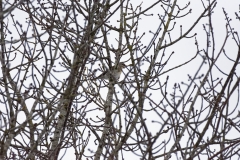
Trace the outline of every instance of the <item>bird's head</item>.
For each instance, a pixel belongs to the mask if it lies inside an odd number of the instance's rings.
[[[118,65],[118,67],[120,70],[127,67],[127,64],[126,66],[124,62],[120,62]]]

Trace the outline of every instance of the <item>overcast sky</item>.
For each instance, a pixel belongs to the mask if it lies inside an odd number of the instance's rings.
[[[226,35],[226,30],[225,23],[226,25],[225,17],[223,11],[223,7],[230,17],[233,19],[231,24],[239,34],[240,32],[240,25],[239,20],[236,20],[235,12],[239,12],[240,8],[238,0],[219,0],[213,14],[212,19],[216,43],[216,52],[218,52],[223,42]],[[170,54],[173,52],[175,53],[172,58],[166,66],[165,71],[184,62],[191,59],[197,52],[194,38],[182,40],[166,50],[166,54]],[[148,14],[153,14],[153,16],[147,16],[142,18],[139,23],[139,27],[138,34],[146,33],[142,39],[142,43],[147,46],[154,35],[148,31],[156,32],[160,22],[157,14],[162,12],[161,6],[157,6],[152,9],[148,11]],[[189,9],[193,9],[191,14],[176,21],[174,32],[171,32],[172,41],[180,35],[180,24],[184,33],[195,22],[197,17],[202,13],[204,9],[202,5],[201,0],[192,0],[190,6],[180,14],[186,13]],[[186,66],[177,69],[177,71],[166,74],[161,77],[164,82],[167,76],[169,76],[169,89],[172,89],[174,83],[181,83],[182,81],[187,82],[188,80],[188,74],[193,75],[196,71],[202,61],[201,57],[197,57],[193,62]],[[206,49],[206,35],[203,29],[203,24],[209,23],[207,17],[200,21],[190,34],[191,35],[198,34],[196,36],[200,49]],[[234,59],[237,54],[237,47],[234,41],[230,38],[225,48],[229,57]],[[221,57],[221,59],[218,63],[222,71],[228,72],[232,65],[232,63],[228,63],[225,57]],[[154,124],[150,122],[155,119],[154,115],[148,115],[147,112],[144,116],[148,118],[148,121],[152,128],[151,132],[154,133],[158,131]],[[142,6],[143,10],[153,3],[152,1],[144,0]],[[119,15],[116,12],[116,15],[110,19],[110,24],[117,25],[116,21]],[[183,8],[189,1],[185,0],[179,0],[178,5]],[[24,15],[20,14],[15,14],[15,17],[21,21],[25,21]],[[66,157],[70,160],[70,157],[75,157],[73,152],[67,151]],[[142,1],[132,0],[133,6],[139,5]],[[106,97],[107,91],[102,88],[101,93],[102,97]],[[95,112],[94,115],[89,115],[89,117],[94,117],[101,114]],[[96,139],[92,139],[90,143],[92,144],[93,148],[95,148],[94,141]],[[153,95],[158,99],[159,99],[159,95]],[[133,155],[131,155],[132,159],[137,158]],[[216,69],[216,77],[218,77],[218,72]],[[23,13],[16,10],[15,13]],[[126,160],[130,159],[130,157],[125,157]],[[112,34],[114,40],[116,35]],[[117,43],[113,41],[113,45],[116,45]],[[204,74],[204,70],[200,71]],[[126,59],[129,57],[122,57]],[[143,70],[145,69],[143,63]],[[236,71],[240,73],[240,70]],[[104,113],[101,115],[104,116]],[[171,90],[168,92],[172,92]],[[167,137],[170,135],[166,135]]]

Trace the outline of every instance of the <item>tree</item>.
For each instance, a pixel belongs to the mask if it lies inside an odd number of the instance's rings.
[[[235,31],[232,26],[233,20],[239,22],[239,14],[235,12],[236,19],[232,20],[224,9],[222,18],[226,19],[226,32],[224,42],[219,42],[216,35],[213,20],[214,14],[217,4],[216,0],[208,1],[202,1],[201,13],[193,19],[188,18],[196,11],[190,9],[191,3],[184,4],[176,0],[166,1],[158,1],[144,5],[140,2],[121,0],[112,1],[108,0],[36,1],[9,1],[1,2],[1,74],[0,159],[66,159],[70,155],[76,159],[127,159],[131,156],[139,159],[207,159],[227,159],[239,156],[240,139],[232,134],[239,135],[239,88],[240,76],[238,71],[240,54],[239,31]],[[150,33],[139,31],[144,28],[143,19],[157,17],[159,25],[154,24]],[[183,43],[188,44],[189,52],[187,56],[175,50],[178,44]],[[123,61],[126,66],[119,80],[113,74]],[[109,80],[105,80],[96,77],[104,71],[110,72]],[[195,33],[195,29],[201,25],[205,34],[201,35],[205,40]],[[181,20],[187,19],[190,25],[181,25]],[[195,72],[189,73],[183,71],[187,68],[193,68]],[[177,54],[181,54],[182,59],[174,60]],[[178,81],[187,76],[189,80]],[[228,43],[235,49],[228,49]],[[157,8],[157,14],[151,14]],[[22,17],[26,18],[24,22],[20,21]],[[200,35],[204,32],[197,30]]]

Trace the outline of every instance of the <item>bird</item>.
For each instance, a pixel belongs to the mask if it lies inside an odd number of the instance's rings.
[[[110,79],[110,75],[112,75],[114,79],[115,80],[119,80],[121,74],[123,70],[123,68],[124,68],[127,66],[123,63],[125,62],[120,62],[117,66],[112,69],[111,71],[109,70],[104,71],[103,73],[96,77],[96,79],[103,79],[108,80]]]

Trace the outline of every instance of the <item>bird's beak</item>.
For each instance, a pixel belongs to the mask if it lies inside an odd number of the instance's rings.
[[[123,64],[123,68],[126,68],[128,65]]]

